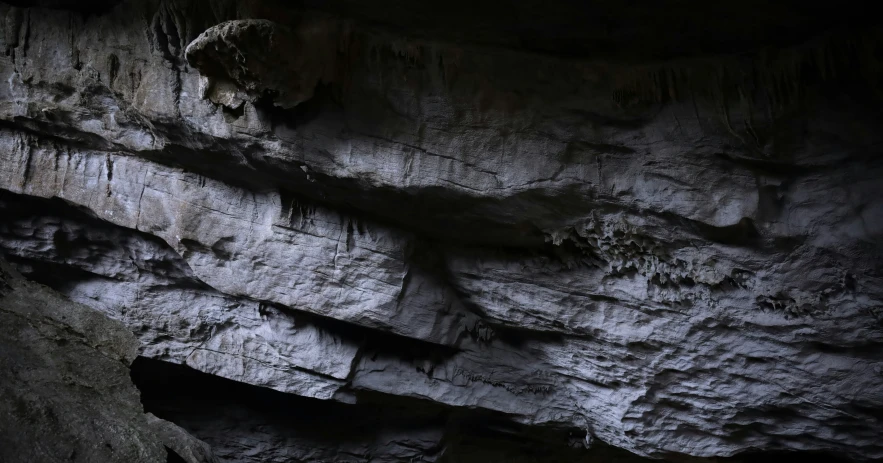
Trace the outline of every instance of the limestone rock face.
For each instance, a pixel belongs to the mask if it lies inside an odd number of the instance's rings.
[[[0,5],[0,173],[0,247],[23,274],[123,323],[139,338],[138,355],[305,402],[311,413],[361,416],[333,438],[334,421],[315,424],[292,411],[290,419],[216,397],[217,408],[169,398],[149,410],[203,439],[230,461],[466,461],[464,455],[482,455],[482,461],[514,461],[502,444],[530,437],[566,462],[602,458],[714,458],[775,451],[827,452],[856,460],[883,458],[883,140],[877,103],[856,89],[876,68],[881,28],[862,24],[855,39],[798,37],[808,43],[754,59],[738,55],[648,63],[551,54],[547,45],[517,47],[510,36],[470,42],[457,35],[480,24],[474,17],[455,31],[432,37],[409,36],[414,26],[338,11],[301,10],[275,2],[208,0],[124,1],[96,12]],[[429,407],[431,418],[407,411]],[[402,410],[400,423],[383,410]],[[685,48],[660,38],[659,47]]]
[[[0,432],[3,444],[0,448],[0,459],[5,462],[164,462],[182,452],[190,463],[208,463],[215,461],[211,449],[179,428],[174,436],[158,431],[175,428],[172,424],[144,414],[138,391],[129,378],[129,364],[134,360],[138,347],[137,339],[119,322],[108,318],[94,310],[72,302],[48,288],[23,280],[6,262],[0,260],[0,320],[4,329],[0,339],[0,364],[4,373],[0,381]],[[202,453],[190,456],[191,448],[198,448]]]

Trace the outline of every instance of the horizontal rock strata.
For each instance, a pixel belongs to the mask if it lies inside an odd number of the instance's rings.
[[[843,64],[809,46],[790,49],[768,74],[756,71],[757,94],[735,99],[721,83],[718,99],[677,95],[686,87],[703,84],[699,78],[631,86],[670,68],[705,69],[701,58],[654,67],[535,53],[516,48],[409,37],[374,23],[260,2],[166,0],[151,2],[123,1],[97,13],[0,5],[5,27],[0,43],[0,248],[24,274],[125,324],[141,341],[140,356],[160,361],[332,407],[358,407],[381,395],[390,407],[419,402],[447,413],[479,412],[569,451],[615,447],[647,458],[726,457],[757,451],[829,452],[860,460],[883,458],[883,164],[879,112],[857,91],[859,75],[839,77],[854,87],[821,76]],[[243,410],[183,410],[187,401],[170,402],[166,415],[213,446],[220,457],[258,461],[333,458],[333,446],[319,446],[294,422],[266,428]],[[338,451],[378,461],[433,461],[450,456],[467,437],[445,419],[414,427],[389,419],[372,438],[342,439]],[[855,29],[873,52],[878,29]]]

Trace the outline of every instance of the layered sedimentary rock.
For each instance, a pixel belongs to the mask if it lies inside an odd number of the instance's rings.
[[[141,356],[337,407],[340,401],[358,409],[373,397],[437,406],[445,417],[423,423],[426,436],[412,436],[392,419],[378,427],[401,435],[392,440],[339,437],[341,452],[359,461],[397,461],[406,457],[435,462],[464,437],[447,414],[471,409],[584,453],[608,444],[647,457],[727,457],[750,451],[828,451],[856,459],[883,458],[883,195],[880,114],[859,89],[874,77],[879,28],[862,24],[845,37],[822,32],[774,55],[728,56],[637,64],[551,55],[545,45],[527,52],[503,40],[465,43],[454,34],[420,39],[366,20],[260,2],[183,1],[121,2],[94,12],[0,6],[5,23],[0,61],[0,246],[23,273],[126,324],[140,338]],[[301,458],[317,437],[296,422],[258,431],[256,424],[229,432],[204,409],[188,411],[180,400],[167,415],[235,460]],[[335,459],[333,448],[310,458]]]

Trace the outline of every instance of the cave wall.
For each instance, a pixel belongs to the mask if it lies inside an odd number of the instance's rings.
[[[175,424],[144,412],[139,393],[132,381],[129,368],[137,355],[139,342],[126,326],[90,308],[76,303],[44,286],[27,281],[5,261],[0,258],[0,320],[4,329],[0,336],[0,366],[3,372],[0,385],[0,459],[5,462],[83,462],[218,463],[209,446]]]
[[[267,2],[184,0],[139,2],[132,0],[81,10],[59,2],[28,8],[0,3],[4,32],[0,37],[0,247],[24,274],[124,323],[138,336],[142,357],[333,406],[361,404],[380,394],[393,406],[420,400],[447,413],[475,410],[571,450],[615,447],[647,458],[728,457],[754,451],[825,451],[856,459],[883,458],[883,196],[880,113],[865,85],[872,79],[879,27],[862,24],[845,37],[807,22],[799,44],[771,55],[669,57],[680,41],[654,56],[558,56],[548,48],[520,47],[509,40],[469,42],[426,28],[422,37],[360,15],[344,18],[332,5],[320,12]],[[274,432],[245,425],[233,433],[214,425],[204,409],[166,411],[234,462],[291,458],[312,445],[297,417]],[[398,435],[389,446],[344,432],[319,459],[347,451],[358,461],[396,461],[406,457],[435,462],[463,435],[448,417],[426,425],[428,438],[392,419],[383,427]],[[755,52],[760,43],[741,43],[739,51]]]

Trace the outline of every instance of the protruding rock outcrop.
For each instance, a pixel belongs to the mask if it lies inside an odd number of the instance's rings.
[[[283,108],[291,108],[312,98],[317,86],[334,78],[339,43],[347,43],[341,39],[340,24],[331,21],[313,22],[293,30],[287,27],[268,20],[235,20],[223,23],[208,29],[187,46],[186,55],[188,63],[209,79],[206,90],[208,98],[232,110],[239,110],[246,99],[252,102],[264,98]]]
[[[138,340],[121,324],[92,309],[72,302],[48,288],[26,281],[4,261],[0,259],[0,352],[0,438],[0,460],[10,463],[23,462],[142,462],[147,463],[173,461],[180,455],[188,463],[215,463],[210,448],[171,423],[144,414],[138,391],[129,378],[129,367],[138,350]]]

